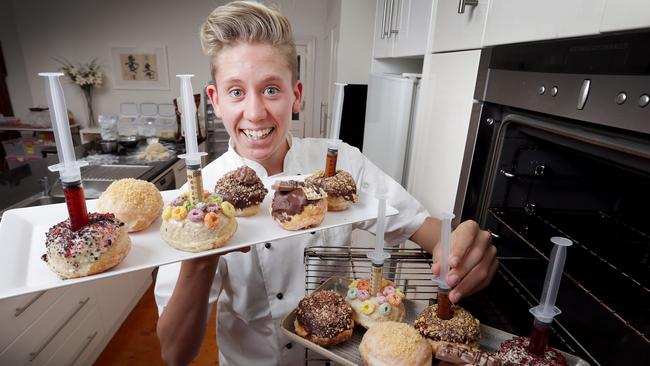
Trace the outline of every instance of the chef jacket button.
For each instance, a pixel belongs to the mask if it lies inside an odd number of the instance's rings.
[[[292,343],[288,343],[288,345],[287,343],[285,347],[288,349],[291,349],[292,347]]]
[[[312,231],[311,234],[311,235],[315,235],[316,233],[316,231]]]
[[[267,242],[268,243],[264,243],[266,244],[264,245],[266,249],[270,249],[271,247],[271,243]]]
[[[277,299],[282,300],[283,298],[283,294],[281,293],[277,293],[279,294],[276,294]]]

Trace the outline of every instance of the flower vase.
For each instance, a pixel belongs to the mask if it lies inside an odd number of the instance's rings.
[[[86,100],[87,105],[88,121],[87,126],[88,128],[92,128],[97,127],[97,124],[94,115],[92,99],[93,95],[93,90],[92,86],[90,87],[82,87],[83,92]]]

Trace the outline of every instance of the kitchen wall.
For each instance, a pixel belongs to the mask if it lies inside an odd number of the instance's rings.
[[[28,81],[25,66],[22,47],[19,38],[15,20],[13,16],[13,3],[10,1],[0,1],[0,41],[2,45],[2,50],[6,64],[8,74],[6,80],[10,94],[13,110],[15,115],[20,116],[26,114],[29,108],[32,104],[31,90],[28,86]]]
[[[9,73],[19,75],[22,57],[23,80],[10,85],[12,98],[23,101],[18,104],[14,101],[14,110],[25,114],[27,105],[46,104],[43,82],[36,73],[58,69],[59,65],[52,57],[63,57],[73,62],[86,62],[96,58],[101,61],[108,76],[106,84],[96,92],[94,107],[96,114],[119,112],[119,105],[123,102],[170,102],[178,93],[178,83],[174,75],[181,73],[194,73],[193,86],[195,92],[200,90],[209,78],[208,59],[202,54],[198,34],[199,27],[209,12],[227,1],[203,0],[184,1],[166,0],[141,0],[137,1],[117,0],[14,0],[2,2],[4,8],[10,8],[0,16],[15,20],[14,37],[9,30],[9,37],[14,39],[10,55],[5,49],[5,57],[10,68]],[[170,90],[118,90],[112,88],[112,71],[110,63],[110,45],[141,45],[166,44],[169,69]],[[277,0],[269,3],[276,4],[291,20],[296,38],[316,39],[316,72],[324,68],[325,61],[317,58],[322,46],[320,41],[325,29],[325,19],[322,15],[327,13],[327,2],[316,0]],[[85,106],[82,94],[78,87],[68,82],[63,82],[68,108],[85,123]],[[8,22],[2,25],[2,40],[5,48],[5,28],[12,26]]]

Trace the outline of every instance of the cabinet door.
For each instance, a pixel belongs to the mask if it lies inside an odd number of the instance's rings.
[[[650,1],[646,0],[606,0],[600,31],[607,32],[643,28],[650,27]]]
[[[478,0],[477,6],[465,6],[463,13],[459,13],[459,0],[438,0],[437,5],[433,34],[433,52],[443,52],[473,49],[478,49],[482,47],[483,35],[488,12],[489,0]]]
[[[392,48],[393,44],[389,35],[390,35],[389,26],[390,5],[397,0],[378,0],[375,15],[375,30],[374,34],[373,57],[376,58],[392,57]]]
[[[453,212],[473,104],[473,98],[481,50],[428,54],[425,60],[421,95],[419,100],[414,135],[415,136],[409,178],[409,190],[429,211],[432,215],[437,216],[442,212]]]
[[[558,0],[492,0],[490,4],[489,13],[486,24],[483,46],[540,40],[597,34],[599,31],[605,0],[576,0],[572,1]]]
[[[433,0],[395,0],[392,24],[389,25],[392,32],[393,41],[393,57],[417,56],[421,56],[425,54],[428,35],[432,12]]]

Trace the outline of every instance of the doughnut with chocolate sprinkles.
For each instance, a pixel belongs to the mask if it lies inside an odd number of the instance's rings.
[[[260,204],[264,199],[268,191],[265,187],[260,179],[252,168],[246,166],[242,166],[237,169],[227,173],[217,181],[215,188],[215,193],[219,194],[224,200],[231,203],[236,208],[236,216],[242,217],[255,215],[259,210]]]
[[[548,346],[543,354],[539,356],[532,354],[527,351],[529,340],[527,337],[516,337],[514,338],[503,342],[497,352],[497,356],[504,362],[515,365],[536,366],[566,366],[567,364],[566,360],[562,354],[556,350]]]
[[[453,316],[448,320],[441,319],[436,315],[437,303],[426,308],[423,312],[419,314],[413,326],[431,343],[434,354],[440,345],[446,342],[464,345],[471,347],[478,348],[480,337],[480,322],[475,318],[466,310],[459,306],[452,305]]]
[[[352,308],[344,300],[342,296],[334,291],[320,291],[304,298],[299,302],[294,323],[296,333],[302,337],[314,343],[324,346],[336,345],[351,338],[354,324],[352,317]]]
[[[336,174],[330,177],[326,177],[324,170],[318,170],[312,175],[306,178],[305,181],[313,184],[323,189],[328,195],[327,199],[328,203],[328,211],[341,211],[350,207],[352,203],[356,203],[358,199],[355,181],[351,174],[341,169],[337,169]]]

